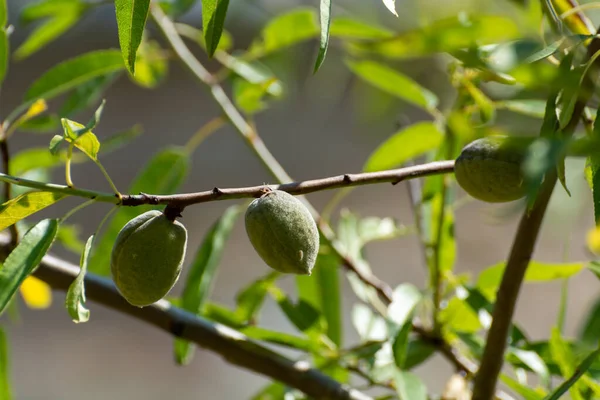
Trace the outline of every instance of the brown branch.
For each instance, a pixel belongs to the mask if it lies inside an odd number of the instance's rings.
[[[528,264],[531,260],[544,215],[552,193],[557,181],[557,174],[556,169],[552,169],[546,176],[532,209],[525,212],[521,219],[510,253],[498,292],[493,312],[493,319],[488,333],[485,347],[480,367],[475,378],[472,400],[489,400],[493,396],[498,378],[503,365],[505,348],[516,304]],[[574,132],[592,94],[595,82],[587,75],[581,90],[573,112],[569,121],[562,134],[569,136]],[[600,39],[594,38],[587,50],[588,61],[600,48]]]
[[[369,396],[336,381],[316,369],[309,367],[304,363],[291,360],[261,345],[235,330],[224,325],[212,322],[170,305],[167,301],[162,300],[148,307],[140,308],[129,305],[118,292],[111,280],[88,273],[85,278],[86,297],[90,300],[131,316],[155,326],[177,337],[191,341],[204,348],[219,354],[230,363],[261,374],[297,389],[316,399],[339,400],[372,400]],[[79,272],[79,267],[48,254],[43,259],[39,268],[33,274],[49,284],[54,288],[66,291]],[[3,246],[8,246],[8,241],[5,237]]]
[[[7,139],[4,134],[4,131],[2,131],[0,141],[0,151],[2,159],[2,168],[5,174],[10,174],[10,154]],[[16,245],[19,239],[19,233],[16,224],[12,224],[9,228],[10,237],[12,246]],[[4,188],[3,193],[4,201],[9,201],[12,197],[12,187],[10,182],[4,182]]]
[[[144,204],[164,204],[183,208],[190,205],[213,201],[259,197],[264,193],[265,186],[275,190],[282,190],[294,195],[302,195],[325,190],[382,183],[397,183],[407,180],[430,175],[449,173],[454,171],[454,161],[439,161],[399,169],[365,173],[348,174],[318,179],[272,185],[264,185],[238,188],[215,188],[207,191],[183,194],[167,195],[153,195],[149,194],[129,195],[123,195],[122,204],[126,206],[136,206]]]

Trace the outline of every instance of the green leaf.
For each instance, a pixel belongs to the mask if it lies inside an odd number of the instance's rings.
[[[513,379],[505,374],[501,374],[500,378],[502,382],[506,384],[508,387],[521,396],[523,400],[541,400],[544,398],[544,394],[540,393],[537,391],[529,387],[524,385]]]
[[[79,123],[63,118],[61,121],[65,133],[64,136],[65,140],[69,142],[93,160],[97,160],[98,153],[100,149],[100,143],[94,133],[87,129],[87,127]]]
[[[410,372],[397,370],[394,374],[393,378],[395,383],[397,392],[401,400],[427,400],[427,388],[420,378],[416,375]]]
[[[320,0],[320,35],[319,50],[316,62],[315,61],[314,73],[316,73],[322,64],[325,58],[328,46],[329,40],[331,20],[331,0]]]
[[[31,215],[49,206],[66,197],[64,194],[59,194],[54,192],[40,191],[30,191],[4,203],[0,207],[0,231]]]
[[[85,248],[85,243],[79,238],[80,232],[80,225],[70,225],[63,222],[60,225],[56,239],[64,248],[76,254],[81,255]]]
[[[251,398],[251,400],[276,400],[285,399],[286,393],[287,391],[286,386],[280,383],[276,382],[267,385]]]
[[[95,235],[91,235],[88,239],[81,257],[80,264],[80,271],[75,279],[68,289],[65,302],[66,307],[74,323],[79,323],[88,322],[90,315],[90,311],[85,306],[86,301],[84,280]]]
[[[539,118],[543,118],[545,113],[545,108],[546,106],[545,101],[541,100],[530,99],[520,100],[508,100],[496,102],[496,107],[512,111],[513,112],[532,117]]]
[[[290,299],[281,289],[275,286],[272,286],[269,291],[270,296],[275,300],[290,322],[301,331],[307,333],[311,331],[319,330],[319,324],[321,321],[319,309],[313,304],[313,299],[302,298],[295,304]]]
[[[223,29],[229,3],[229,0],[202,0],[202,20],[206,49],[209,57],[212,57],[218,46]]]
[[[429,122],[420,122],[412,125],[397,132],[380,145],[369,157],[363,169],[367,172],[379,171],[398,167],[410,160],[420,156],[427,152],[438,148],[443,141],[443,136],[436,124]]]
[[[49,168],[62,164],[62,158],[51,154],[47,148],[29,148],[18,153],[13,156],[10,161],[10,171],[12,175],[19,176],[28,171],[39,168]],[[62,140],[62,137],[58,137]]]
[[[319,31],[315,13],[312,9],[299,8],[271,19],[267,25],[262,29],[261,40],[254,42],[250,48],[249,53],[255,55],[265,55],[296,44],[307,39],[316,37]]]
[[[177,17],[182,15],[189,11],[192,7],[198,0],[162,0],[158,2],[165,13],[173,17]]]
[[[558,328],[554,327],[552,330],[551,336],[549,342],[551,354],[554,361],[555,361],[559,368],[563,377],[568,377],[572,375],[576,372],[576,359],[569,345],[562,337]],[[580,385],[574,384],[569,391],[573,400],[583,400],[583,397],[580,391]]]
[[[21,13],[21,20],[25,24],[41,18],[49,18],[45,22],[37,27],[20,46],[15,52],[15,58],[21,60],[31,55],[56,39],[76,24],[90,5],[79,1],[58,1],[48,0],[27,5]]]
[[[139,48],[136,61],[136,71],[133,77],[134,82],[143,87],[148,88],[155,88],[165,79],[168,71],[168,67],[167,56],[160,46],[156,41],[147,41],[143,40]]]
[[[21,131],[35,133],[46,133],[55,131],[60,129],[60,118],[55,115],[40,115],[40,116],[30,119],[20,124],[18,129]]]
[[[77,86],[62,104],[58,113],[62,117],[69,117],[99,102],[102,95],[115,80],[120,76],[121,71],[97,77],[81,85]]]
[[[352,47],[357,51],[377,54],[387,58],[398,59],[418,57],[443,52],[452,52],[457,50],[490,44],[500,43],[515,39],[522,39],[523,35],[514,19],[505,16],[493,15],[469,15],[462,12],[460,15],[434,21],[426,26],[404,32],[391,39],[385,38],[381,40],[367,42],[362,44],[354,43]]]
[[[185,149],[177,147],[170,147],[155,155],[141,171],[127,193],[134,193],[169,194],[175,192],[187,174],[189,167],[189,156]],[[115,239],[122,227],[130,220],[136,216],[155,207],[149,206],[140,207],[120,207],[94,250],[88,271],[102,275],[108,275],[110,270],[109,263],[111,250]]]
[[[115,0],[116,19],[117,21],[119,41],[123,58],[130,73],[134,76],[135,70],[135,63],[137,51],[142,39],[145,25],[149,10],[150,0]]]
[[[595,225],[600,225],[600,154],[597,152],[588,157],[587,161],[591,171],[591,186],[593,195],[594,213]],[[596,114],[596,118],[594,123],[592,137],[597,139],[600,138],[600,107]]]
[[[227,241],[241,210],[238,206],[232,206],[226,210],[222,216],[211,226],[196,254],[188,273],[182,295],[180,307],[197,315],[201,315],[205,301],[210,295],[218,267]],[[187,340],[175,339],[175,358],[177,363],[181,365],[188,365],[193,357],[195,346]]]
[[[582,342],[593,346],[597,345],[600,337],[600,298],[597,298],[594,304],[591,308],[587,313],[584,321],[580,329],[578,337],[580,338]]]
[[[527,269],[525,276],[525,282],[546,282],[570,277],[580,272],[584,267],[583,263],[548,264],[535,261],[531,261]],[[502,262],[486,269],[480,273],[477,283],[478,288],[487,295],[494,296],[495,292],[499,285],[505,268],[505,263]]]
[[[320,347],[310,340],[289,334],[266,329],[255,326],[248,326],[239,329],[241,333],[242,333],[253,339],[262,341],[306,352],[315,352],[320,350]]]
[[[3,329],[0,328],[0,398],[6,400],[11,400],[12,398],[11,387],[10,382],[9,353],[8,355],[9,347],[7,337]],[[0,18],[2,18],[2,9],[0,9]],[[4,3],[3,1],[0,3]]]
[[[266,295],[279,276],[279,273],[275,272],[271,272],[265,276],[251,283],[239,292],[236,297],[236,301],[237,305],[236,314],[241,320],[251,324],[257,323],[256,316],[263,304]]]
[[[343,17],[336,17],[331,23],[330,32],[330,36],[348,39],[360,39],[364,40],[369,39],[377,39],[393,37],[394,33],[392,31],[379,27],[368,25],[361,21]]]
[[[19,243],[8,256],[0,270],[0,314],[4,311],[9,302],[21,284],[38,266],[44,256],[52,245],[58,230],[58,219],[44,219],[32,227],[23,237]]]
[[[283,87],[281,82],[276,78],[271,70],[265,65],[257,61],[251,62],[244,61],[243,59],[229,55],[225,53],[226,54],[221,55],[220,60],[223,64],[225,66],[252,85],[259,92],[261,96],[267,93],[275,97],[281,97],[283,93]],[[236,96],[240,97],[241,93],[236,93]]]
[[[262,83],[254,84],[242,79],[235,79],[233,83],[233,95],[236,105],[247,114],[251,115],[259,112],[266,108],[266,104],[263,100],[266,94],[270,92],[272,87],[278,87],[277,81],[274,77],[273,79]]]
[[[368,340],[377,341],[387,339],[387,328],[385,320],[378,315],[374,314],[369,307],[364,304],[359,303],[354,305],[352,312],[352,323],[360,337],[364,341],[370,341]]]
[[[576,367],[575,371],[570,378],[554,390],[551,394],[547,396],[544,400],[557,400],[561,398],[566,392],[570,390],[572,386],[576,384],[580,378],[584,375],[594,362],[600,354],[600,349],[597,349],[590,354]]]
[[[320,253],[317,259],[315,267],[313,271],[313,279],[318,289],[321,307],[321,311],[327,325],[326,334],[336,346],[341,347],[343,340],[342,299],[339,274],[339,259],[331,253],[326,254]]]
[[[5,27],[8,22],[8,15],[7,0],[0,0],[0,26]]]
[[[434,110],[437,106],[438,100],[435,94],[421,86],[413,80],[400,72],[387,66],[374,61],[364,60],[362,61],[347,61],[346,63],[352,72],[365,81],[381,90],[412,104],[427,110]]]
[[[87,53],[62,62],[52,68],[46,72],[31,85],[26,92],[25,97],[25,101],[32,102],[40,98],[48,100],[100,76],[106,75],[123,69],[124,67],[122,56],[118,50],[99,50]]]

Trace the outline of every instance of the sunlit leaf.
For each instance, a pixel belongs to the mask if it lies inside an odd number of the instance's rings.
[[[158,43],[154,41],[143,41],[139,47],[136,62],[136,70],[133,79],[136,83],[143,87],[150,88],[154,88],[160,84],[166,77],[168,70],[168,66],[167,57]]]
[[[23,237],[17,246],[13,249],[0,268],[0,314],[4,311],[9,302],[24,280],[28,276],[36,269],[44,256],[51,246],[58,229],[58,220],[54,219],[44,219],[32,227]]]
[[[149,10],[150,0],[115,0],[115,6],[119,40],[123,58],[127,67],[131,74],[135,74],[135,63],[137,51],[142,39],[145,25]]]
[[[94,241],[95,235],[91,235],[88,239],[81,257],[80,264],[80,270],[77,276],[68,289],[65,302],[66,307],[74,323],[83,323],[88,321],[90,316],[90,312],[85,305],[86,300],[85,291],[85,285],[84,280],[90,256],[92,246]]]
[[[170,194],[175,192],[187,174],[189,167],[189,157],[185,149],[177,147],[169,147],[154,156],[146,166],[142,169],[127,193],[135,193]],[[134,217],[155,207],[147,206],[140,207],[120,207],[95,247],[89,266],[89,272],[108,276],[110,270],[109,261],[111,251],[115,238],[123,226]]]
[[[212,57],[218,46],[223,29],[229,3],[229,0],[202,0],[202,24],[206,48],[209,57]]]
[[[507,17],[495,15],[468,15],[462,12],[459,16],[438,20],[424,27],[402,33],[389,40],[387,39],[360,44],[354,42],[353,46],[357,51],[376,53],[387,58],[409,58],[444,52],[451,52],[461,49],[495,43],[499,43],[514,39],[521,39],[522,35],[515,21]]]
[[[197,315],[201,315],[205,301],[210,295],[220,261],[227,241],[236,220],[241,210],[238,206],[232,206],[226,210],[222,216],[211,226],[196,254],[188,273],[182,295],[180,307]],[[191,342],[180,339],[175,339],[175,359],[179,364],[186,365],[192,360],[195,347]]]
[[[397,132],[380,145],[369,157],[363,169],[368,172],[390,169],[399,167],[406,162],[438,147],[443,142],[443,136],[436,124],[429,122],[420,122],[412,125]]]
[[[30,191],[6,202],[0,206],[0,231],[27,217],[51,205],[64,198],[66,195],[53,192],[41,191]]]
[[[34,309],[45,309],[51,306],[52,300],[51,288],[47,283],[31,275],[24,280],[19,289],[21,296],[28,307]]]
[[[574,355],[569,345],[562,337],[558,328],[554,327],[552,330],[551,336],[549,341],[550,349],[552,357],[558,366],[564,378],[565,377],[569,377],[576,372],[577,363]],[[580,391],[581,385],[576,384],[572,385],[569,391],[571,396],[575,400],[583,400],[583,397]]]
[[[555,264],[543,263],[535,261],[531,261],[527,269],[525,276],[525,282],[546,282],[570,277],[580,272],[586,266],[582,263],[575,263]],[[478,288],[487,294],[491,295],[495,292],[499,285],[505,268],[505,263],[503,262],[486,269],[480,273],[477,283]]]
[[[248,51],[252,54],[258,54],[265,55],[293,45],[310,38],[316,38],[319,32],[315,12],[311,9],[297,9],[271,19],[266,26],[262,29],[261,39],[253,44]]]
[[[374,61],[364,60],[362,61],[347,61],[348,67],[359,77],[374,86],[392,95],[410,103],[428,110],[434,109],[438,105],[438,100],[435,94],[421,86],[413,80],[400,72],[385,65]]]
[[[319,330],[319,325],[321,321],[319,310],[309,301],[301,299],[295,304],[280,288],[273,286],[268,290],[271,297],[275,300],[290,322],[299,330],[303,332],[306,332],[314,330]]]
[[[88,130],[87,127],[79,123],[64,118],[61,120],[65,134],[64,138],[84,153],[93,160],[97,160],[98,153],[100,149],[100,143],[94,133]],[[81,136],[79,132],[85,132]]]
[[[343,17],[338,17],[331,21],[330,32],[330,36],[351,39],[372,39],[389,38],[393,36],[393,32],[384,28],[368,25],[361,21]]]

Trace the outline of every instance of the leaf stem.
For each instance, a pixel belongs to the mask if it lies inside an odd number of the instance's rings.
[[[75,146],[71,143],[69,143],[65,165],[65,180],[68,187],[73,188],[74,188],[74,185],[71,178],[71,160],[73,152],[73,147]]]
[[[107,181],[111,187],[111,188],[115,194],[120,200],[122,196],[121,194],[116,187],[114,183],[105,169],[99,160],[95,159],[92,159],[101,171]]]

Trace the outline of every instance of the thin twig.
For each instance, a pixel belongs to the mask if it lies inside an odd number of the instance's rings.
[[[140,308],[129,305],[122,297],[109,279],[88,273],[85,278],[86,299],[106,306],[157,327],[177,337],[191,341],[202,347],[221,355],[230,363],[261,374],[297,389],[316,399],[341,400],[371,400],[369,396],[340,383],[304,363],[293,361],[261,345],[238,331],[221,324],[215,323],[173,306],[169,302],[162,300],[148,307]],[[79,272],[79,267],[48,254],[43,259],[39,268],[33,274],[49,284],[54,288],[66,291]],[[8,247],[8,240],[4,237],[3,247]]]
[[[552,169],[546,176],[532,209],[525,212],[520,222],[497,294],[496,302],[494,306],[492,323],[486,339],[486,344],[479,369],[475,379],[472,400],[488,400],[492,398],[504,359],[504,353],[517,299],[521,288],[527,267],[531,259],[544,215],[552,193],[557,181],[556,169]],[[571,135],[577,126],[595,85],[592,79],[587,74],[584,89],[580,91],[580,95],[570,119],[563,131],[563,135]],[[596,52],[600,50],[600,39],[594,38],[587,50],[587,59],[591,59]]]
[[[102,202],[128,206],[153,205],[163,204],[183,208],[191,205],[214,201],[259,197],[264,193],[265,185],[235,188],[216,188],[201,192],[166,195],[151,194],[123,195],[121,201],[115,194],[71,187],[64,185],[35,181],[0,173],[0,181],[20,186],[72,196],[87,198]],[[294,195],[299,195],[344,187],[358,186],[383,183],[395,183],[424,176],[449,173],[453,173],[454,161],[440,161],[398,169],[369,173],[347,174],[311,180],[301,181],[275,185],[267,185],[274,190],[282,190]]]
[[[347,174],[317,179],[273,185],[267,185],[274,190],[282,190],[294,195],[302,195],[319,191],[348,187],[384,183],[395,183],[424,176],[449,173],[453,173],[454,161],[440,161],[398,169],[376,172],[352,174]],[[260,197],[264,192],[265,185],[237,188],[215,188],[211,190],[193,193],[169,195],[150,195],[146,194],[134,195],[123,195],[123,205],[130,206],[136,206],[142,204],[167,204],[183,208],[190,205],[213,201],[244,198]]]

